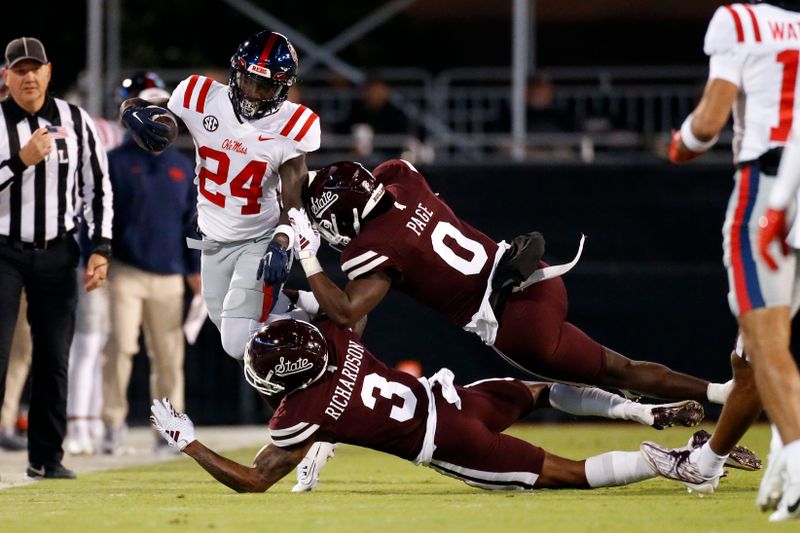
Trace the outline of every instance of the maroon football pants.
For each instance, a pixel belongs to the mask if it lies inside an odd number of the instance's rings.
[[[605,375],[606,363],[603,347],[578,328],[566,321],[568,302],[566,289],[561,278],[557,277],[534,284],[522,291],[513,293],[508,297],[499,320],[500,325],[494,346],[501,354],[517,365],[536,375],[559,381],[587,384],[598,384]]]
[[[466,387],[457,387],[462,404],[460,410],[442,398],[436,385],[433,389],[437,411],[436,446],[430,466],[441,473],[461,480],[472,486],[488,489],[532,489],[541,471],[545,453],[541,448],[511,436],[499,433],[533,410],[533,399],[527,386],[520,381],[509,379],[482,380]]]

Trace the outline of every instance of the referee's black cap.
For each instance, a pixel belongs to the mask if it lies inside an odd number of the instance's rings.
[[[38,39],[31,37],[21,37],[10,41],[5,50],[5,58],[7,68],[13,68],[14,65],[24,60],[32,60],[44,64],[49,63],[43,44]]]

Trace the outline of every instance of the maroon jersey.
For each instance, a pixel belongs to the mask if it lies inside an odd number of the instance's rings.
[[[492,239],[458,218],[452,211],[430,188],[421,174],[404,160],[391,160],[380,165],[372,173],[396,201],[391,209],[366,223],[362,230],[344,249],[341,256],[341,268],[350,279],[387,269],[395,270],[394,286],[425,305],[442,313],[460,326],[468,324],[483,300],[499,246]]]
[[[274,444],[281,447],[297,445],[312,437],[319,441],[348,443],[393,454],[405,459],[414,460],[421,450],[425,435],[429,400],[424,385],[408,374],[388,367],[371,355],[352,331],[341,329],[327,321],[315,323],[329,343],[329,368],[323,378],[307,388],[293,392],[284,398],[269,423],[270,436]]]

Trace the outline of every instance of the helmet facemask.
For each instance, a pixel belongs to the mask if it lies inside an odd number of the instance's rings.
[[[289,87],[293,84],[291,79],[288,83],[279,83],[265,77],[249,73],[244,70],[244,65],[233,65],[229,81],[229,93],[231,101],[237,114],[242,118],[248,120],[257,120],[277,112],[288,96]],[[272,93],[269,97],[260,98],[253,93],[257,92]]]

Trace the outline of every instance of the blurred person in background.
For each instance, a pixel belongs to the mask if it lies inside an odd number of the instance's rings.
[[[194,293],[200,293],[200,253],[185,246],[186,237],[195,238],[196,191],[193,181],[195,163],[176,148],[170,147],[158,153],[145,152],[128,134],[121,146],[109,153],[109,171],[114,197],[114,214],[113,245],[115,253],[109,278],[109,333],[103,366],[103,399],[102,418],[106,429],[102,449],[104,453],[112,454],[124,452],[125,421],[128,413],[127,395],[134,357],[139,351],[140,327],[144,332],[146,350],[150,360],[150,393],[153,399],[168,396],[179,406],[184,405],[184,355],[183,312],[184,278]],[[123,100],[138,97],[147,100],[168,99],[169,95],[162,80],[153,72],[139,72],[122,82]],[[82,427],[80,436],[89,443],[88,427]],[[169,449],[160,437],[156,442],[160,449]]]
[[[27,380],[31,364],[32,346],[30,332],[27,317],[27,300],[23,293],[20,302],[19,313],[11,347],[7,371],[5,393],[0,411],[0,450],[13,451],[25,450],[27,446],[27,439],[20,431],[19,424],[22,414],[20,410],[21,400]]]
[[[396,156],[400,154],[400,148],[393,154],[378,154],[373,146],[375,135],[410,135],[410,123],[405,113],[399,109],[390,101],[391,89],[385,80],[377,76],[371,76],[364,83],[360,89],[360,98],[354,102],[349,114],[343,122],[336,128],[338,133],[352,135],[354,152],[360,158],[369,157],[382,158]]]
[[[68,453],[75,455],[90,455],[99,450],[104,434],[104,427],[101,419],[102,399],[102,354],[108,337],[109,325],[109,299],[107,286],[102,286],[90,292],[79,292],[75,330],[69,356],[68,393],[67,409],[68,417],[68,428],[65,446]],[[98,139],[108,153],[122,143],[125,132],[119,122],[100,118],[94,118]],[[82,264],[77,273],[80,284],[84,276],[91,244],[86,225],[82,220],[79,240],[82,252]],[[117,105],[127,98],[133,81],[129,78],[118,87],[114,98]],[[67,99],[78,106],[82,100],[82,91],[73,91]],[[160,78],[149,82],[151,87],[164,86]]]
[[[84,289],[90,291],[105,283],[111,249],[111,193],[105,151],[97,141],[92,120],[84,110],[47,94],[52,68],[42,43],[35,38],[23,37],[10,41],[5,51],[7,68],[3,76],[11,96],[0,104],[0,131],[8,132],[0,142],[0,271],[3,304],[0,308],[0,397],[4,397],[7,362],[18,315],[21,294],[24,289],[28,299],[28,316],[33,340],[31,400],[28,441],[28,476],[35,478],[74,478],[75,474],[62,465],[66,417],[68,354],[73,332],[78,289],[75,276],[80,252],[74,234],[77,227],[78,195],[83,196],[83,211],[90,230],[92,252],[89,258]]]
[[[800,44],[793,29],[800,11],[799,0],[782,0],[720,7],[712,17],[705,36],[704,51],[709,57],[709,75],[701,100],[674,135],[668,152],[673,163],[684,163],[700,156],[713,147],[733,110],[734,126],[733,154],[736,170],[723,229],[723,260],[729,278],[728,304],[737,319],[742,337],[731,360],[735,383],[710,442],[683,459],[678,451],[652,445],[648,454],[662,475],[696,490],[712,492],[723,475],[723,465],[730,451],[764,409],[774,424],[771,450],[757,503],[762,510],[774,510],[768,520],[781,521],[800,518],[800,373],[790,351],[790,321],[800,302],[800,293],[793,290],[797,272],[797,256],[776,254],[772,258],[759,254],[759,230],[770,222],[768,204],[786,143],[800,107],[795,92]],[[773,244],[775,250],[786,242]]]

